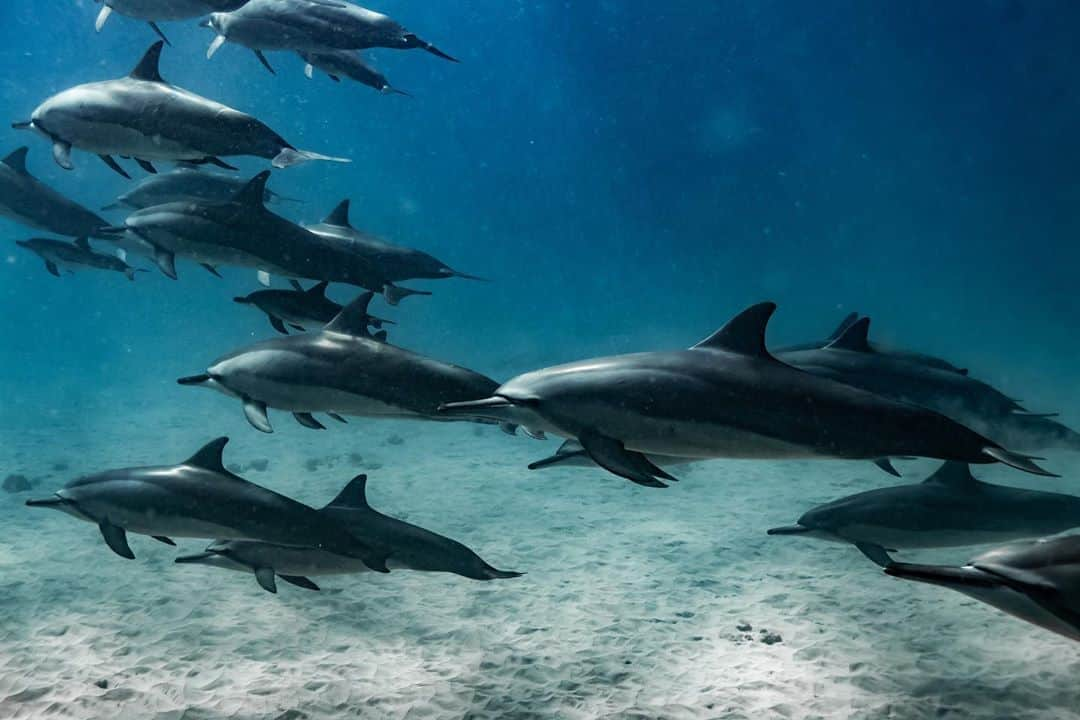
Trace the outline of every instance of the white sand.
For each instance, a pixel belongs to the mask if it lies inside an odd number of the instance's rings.
[[[26,497],[47,494],[75,474],[130,464],[180,461],[216,432],[193,432],[188,414],[130,421],[117,412],[89,437],[84,418],[72,418],[72,429],[0,431],[2,468],[34,477],[48,475],[33,493],[0,494],[0,718],[196,719],[201,718],[834,718],[1080,718],[1079,646],[949,592],[888,578],[852,548],[796,538],[769,538],[767,527],[791,523],[811,504],[894,481],[868,464],[712,462],[679,473],[684,482],[666,491],[639,488],[595,470],[570,469],[529,472],[524,466],[556,446],[467,426],[356,421],[318,433],[295,427],[286,414],[272,414],[279,433],[266,438],[248,428],[228,400],[207,396],[196,405],[215,411],[205,424],[232,434],[227,463],[269,459],[269,470],[244,475],[315,505],[325,502],[356,472],[368,471],[373,506],[465,542],[496,567],[529,573],[521,579],[481,583],[454,576],[410,573],[320,579],[321,594],[281,584],[276,596],[261,591],[252,577],[206,567],[173,565],[176,549],[133,535],[134,562],[111,554],[93,526],[55,512],[23,507]],[[1080,493],[1074,481],[1033,479],[1006,468],[981,468],[982,479]],[[1048,466],[1078,479],[1077,456],[1053,455]],[[972,553],[963,550],[903,556],[933,561],[964,560]],[[932,464],[920,461],[902,466],[909,480],[921,479]],[[304,461],[329,456],[338,460],[309,472]],[[778,633],[783,641],[766,645],[762,632]],[[203,542],[187,540],[180,551],[200,550]],[[385,444],[396,432],[405,444]]]

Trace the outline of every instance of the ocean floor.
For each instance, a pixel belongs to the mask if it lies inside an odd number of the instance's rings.
[[[640,488],[596,470],[573,468],[529,472],[526,463],[552,452],[557,445],[472,426],[355,420],[320,433],[299,428],[283,413],[271,413],[279,432],[265,437],[246,426],[235,403],[207,393],[191,404],[209,413],[205,433],[193,428],[190,405],[107,413],[89,434],[85,416],[27,430],[0,430],[0,467],[39,484],[30,492],[0,493],[0,718],[140,719],[463,718],[1080,718],[1080,658],[1075,644],[945,590],[888,578],[851,547],[764,535],[769,526],[791,523],[812,504],[895,481],[866,462],[715,462],[679,471],[682,482],[667,490]],[[252,576],[200,566],[173,565],[176,549],[133,535],[134,562],[113,555],[92,526],[56,512],[24,508],[25,498],[48,493],[76,474],[125,465],[179,462],[222,431],[232,436],[225,462],[246,468],[242,475],[314,505],[324,504],[356,473],[367,472],[372,506],[464,542],[497,568],[528,572],[518,579],[481,583],[454,576],[405,572],[319,579],[319,594],[281,583],[277,596],[263,592]],[[1080,455],[1054,454],[1048,462],[1064,479],[1033,478],[999,466],[976,469],[981,480],[1080,493]],[[963,561],[972,550],[900,555],[934,561]],[[901,466],[908,481],[920,481],[934,465],[922,460]],[[202,541],[180,540],[180,552],[200,551]]]

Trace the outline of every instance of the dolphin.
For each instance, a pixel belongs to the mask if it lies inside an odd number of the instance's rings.
[[[948,547],[1007,542],[1056,534],[1080,526],[1080,497],[994,485],[976,480],[965,463],[946,462],[923,482],[862,492],[815,507],[804,514],[796,525],[769,529],[768,535],[796,535],[853,544],[873,561],[884,567],[891,561],[887,552],[903,549]]]
[[[929,409],[892,400],[793,368],[769,354],[765,345],[766,324],[777,306],[768,302],[749,307],[712,335],[688,350],[641,353],[591,359],[526,373],[503,384],[487,399],[447,403],[439,409],[449,417],[480,417],[517,424],[577,440],[593,461],[615,474],[645,486],[667,487],[662,481],[676,479],[646,457],[651,454],[699,458],[824,458],[869,459],[910,455],[979,463],[1001,462],[1034,474],[1048,474],[1028,457],[1005,450],[1000,445]]]
[[[366,63],[358,52],[346,50],[316,52],[310,51],[299,51],[298,55],[305,61],[305,75],[311,80],[317,67],[337,83],[342,77],[350,79],[373,88],[385,94],[395,94],[409,96],[409,93],[393,87],[385,76]]]
[[[178,379],[179,384],[209,387],[241,400],[246,418],[258,431],[273,432],[266,413],[268,407],[292,412],[298,423],[313,429],[325,428],[311,413],[323,412],[338,420],[341,416],[386,417],[447,420],[436,412],[439,405],[457,397],[478,398],[489,396],[499,384],[476,372],[419,355],[369,336],[367,308],[373,293],[366,292],[351,303],[319,332],[279,337],[242,348],[215,360],[204,374]]]
[[[292,280],[293,290],[261,290],[234,299],[238,304],[252,305],[267,315],[273,328],[282,334],[288,334],[285,323],[301,331],[315,327],[320,328],[324,326],[340,313],[342,306],[326,297],[325,293],[328,283],[324,281],[305,290],[298,281]],[[390,320],[369,316],[367,324],[378,329],[385,324],[395,324]]]
[[[304,226],[310,231],[369,260],[389,282],[397,282],[413,279],[442,279],[454,277],[473,280],[483,280],[484,278],[457,271],[425,252],[388,243],[372,235],[354,228],[349,219],[350,201],[346,199],[340,202],[322,222]]]
[[[163,41],[158,41],[149,48],[139,63],[127,77],[75,86],[47,99],[34,110],[30,120],[13,124],[16,129],[32,129],[52,142],[54,160],[64,169],[73,169],[69,151],[74,147],[96,154],[112,169],[125,177],[131,178],[112,156],[133,157],[147,172],[156,173],[152,160],[216,164],[234,170],[219,158],[228,156],[249,155],[271,159],[273,167],[282,168],[313,160],[345,162],[349,160],[296,149],[257,118],[164,82],[158,70]]]
[[[28,226],[70,237],[102,237],[101,230],[109,226],[108,222],[84,207],[70,200],[28,173],[26,166],[27,146],[21,146],[0,160],[0,214]]]
[[[367,475],[358,475],[320,513],[364,539],[369,538],[390,550],[386,565],[392,570],[405,569],[433,572],[446,572],[481,581],[519,577],[522,573],[495,569],[462,543],[383,514],[371,508],[366,497]],[[276,592],[275,577],[303,588],[314,590],[320,589],[309,577],[364,572],[369,569],[356,559],[317,549],[292,547],[242,540],[220,540],[211,544],[204,552],[176,558],[175,563],[205,565],[253,573],[261,587],[272,593]]]
[[[935,368],[965,375],[969,374],[969,369],[958,367],[944,359],[931,355],[872,342],[868,345],[877,353],[886,355]],[[860,318],[858,313],[853,312],[848,314],[828,337],[823,340],[785,346],[773,349],[772,352],[777,355],[800,351],[821,349],[835,341]]]
[[[88,268],[121,272],[132,282],[135,278],[135,272],[146,272],[128,265],[125,261],[116,256],[95,252],[90,246],[86,238],[79,238],[74,243],[46,238],[33,238],[26,240],[17,240],[16,244],[31,251],[42,259],[48,272],[60,278],[60,269]]]
[[[937,585],[955,590],[1028,622],[1071,639],[1080,641],[1080,535],[1071,535],[1052,539],[1011,545],[995,549],[981,555],[961,567],[894,563],[888,565],[883,572],[895,577]]]
[[[224,468],[222,453],[229,438],[221,437],[210,442],[188,459],[177,465],[115,469],[74,479],[49,498],[27,501],[27,506],[52,508],[98,525],[107,545],[117,554],[128,559],[135,558],[125,535],[129,532],[150,536],[173,546],[172,537],[223,538],[255,540],[289,546],[312,547],[360,559],[373,570],[387,572],[385,550],[368,545],[313,508],[243,479]]]
[[[172,202],[228,202],[248,183],[249,179],[209,172],[193,167],[178,167],[168,172],[146,176],[135,183],[130,189],[119,196],[115,202],[102,209],[109,210],[124,207],[137,210]],[[268,203],[285,201],[295,202],[299,201],[281,196],[266,187],[263,200]]]
[[[870,319],[864,316],[849,327],[825,348],[776,353],[779,359],[800,369],[897,400],[916,404],[934,410],[1000,442],[1010,439],[1021,441],[1018,447],[1024,450],[1034,450],[1046,446],[1034,444],[1041,438],[1051,442],[1056,439],[1080,450],[1080,436],[1064,426],[1051,429],[1051,425],[1059,425],[1045,416],[1029,413],[1015,400],[988,384],[969,376],[928,366],[876,351],[868,342]],[[1010,427],[1016,432],[1016,436],[1007,435]],[[1025,426],[1034,432],[1023,434]]]
[[[240,7],[249,0],[94,0],[103,5],[95,21],[95,30],[100,32],[113,12],[147,22],[154,32],[167,44],[171,44],[158,25],[157,21],[178,20],[198,17],[212,11],[231,11]]]
[[[419,48],[452,62],[458,61],[408,30],[387,16],[345,1],[327,0],[251,0],[235,11],[212,13],[203,25],[217,33],[206,53],[210,59],[225,42],[232,42],[252,50],[267,69],[273,72],[262,51],[282,50],[322,52],[336,50],[357,50],[380,47],[405,50]]]
[[[249,267],[274,275],[351,284],[382,293],[390,304],[395,305],[407,295],[431,293],[395,286],[371,260],[337,242],[326,239],[268,210],[264,205],[265,187],[271,172],[265,171],[252,178],[230,201],[222,203],[207,201],[175,202],[145,208],[128,215],[123,226],[107,230],[116,237],[135,236],[153,248],[155,262],[166,276],[176,279],[175,259],[179,256],[192,259],[216,274],[216,265],[231,265]]]

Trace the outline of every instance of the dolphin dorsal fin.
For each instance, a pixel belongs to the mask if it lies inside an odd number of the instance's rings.
[[[324,331],[346,334],[361,337],[369,337],[368,327],[370,320],[367,310],[370,302],[374,296],[374,292],[368,291],[363,293],[343,308],[325,327]]]
[[[340,507],[356,509],[370,509],[366,496],[366,490],[367,478],[366,474],[360,474],[353,478],[326,507]]]
[[[28,146],[23,146],[18,148],[2,159],[2,162],[8,166],[13,170],[21,174],[28,174],[26,166],[26,158],[28,151]]]
[[[74,245],[83,250],[88,252],[91,251],[91,247],[87,238],[85,237],[80,237],[74,241]]]
[[[242,204],[263,208],[267,182],[271,174],[268,169],[256,175],[243,186],[233,197],[232,202]]]
[[[323,224],[349,228],[352,227],[349,220],[350,199],[344,199],[339,203],[323,221]]]
[[[157,82],[164,82],[159,71],[159,64],[162,48],[164,43],[160,40],[151,45],[139,62],[129,75],[130,78],[139,80]]]
[[[858,352],[873,352],[868,340],[868,334],[870,323],[870,317],[863,317],[850,325],[836,338],[825,347],[829,349],[840,349]]]
[[[955,461],[946,461],[942,466],[927,478],[923,483],[937,483],[958,486],[976,485],[980,482],[971,475],[969,464]]]
[[[827,338],[829,342],[835,341],[837,339],[853,324],[858,320],[859,316],[858,312],[852,312],[847,315]]]
[[[229,437],[223,436],[209,442],[182,464],[193,466],[230,476],[233,474],[225,468],[223,462],[223,449],[229,441]]]
[[[759,357],[771,357],[766,348],[765,335],[768,321],[777,308],[774,302],[763,302],[747,308],[727,322],[724,326],[704,340],[694,345],[692,349],[703,349],[718,350]]]
[[[324,297],[329,283],[328,281],[323,281],[304,291],[309,295],[316,297]]]

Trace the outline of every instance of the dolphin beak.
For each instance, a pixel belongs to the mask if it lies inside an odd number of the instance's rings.
[[[489,278],[469,274],[450,269],[449,270],[448,276],[455,277],[477,281],[489,282]]]
[[[958,567],[912,564],[906,563],[892,563],[884,568],[884,572],[890,576],[957,589],[965,587],[993,587],[999,584],[993,577],[981,571],[971,567]]]
[[[182,377],[177,380],[178,384],[183,385],[201,385],[210,382],[211,378],[208,374],[204,374]]]
[[[767,531],[767,535],[795,535],[804,534],[810,532],[810,528],[799,525],[792,525],[772,528]]]
[[[214,558],[218,557],[218,554],[210,551],[206,551],[200,553],[176,557],[174,562],[178,564],[198,564]]]
[[[28,499],[25,503],[26,506],[31,507],[56,507],[62,505],[66,502],[63,498],[55,495],[49,498],[39,499]]]
[[[487,411],[507,409],[513,407],[514,403],[504,397],[494,396],[482,400],[444,403],[437,408],[437,413],[452,416],[488,416]]]
[[[234,301],[235,303],[244,304],[249,304],[250,300],[246,297],[234,297]]]

